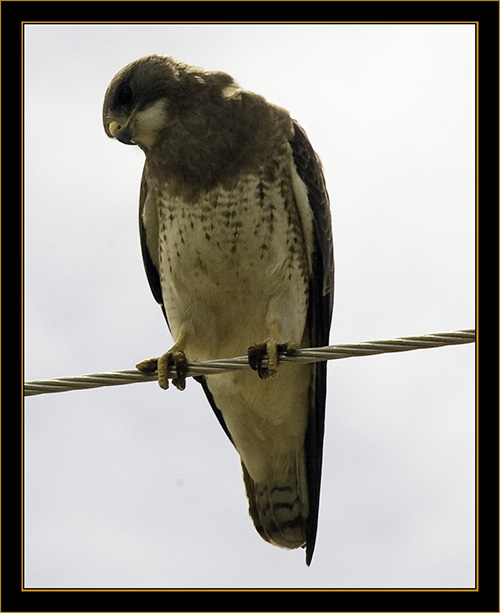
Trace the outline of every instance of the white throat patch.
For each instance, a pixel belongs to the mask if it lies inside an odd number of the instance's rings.
[[[158,133],[165,127],[167,116],[164,100],[158,100],[143,110],[136,112],[133,122],[132,131],[134,141],[141,145],[143,145],[147,148],[151,148],[155,143]]]

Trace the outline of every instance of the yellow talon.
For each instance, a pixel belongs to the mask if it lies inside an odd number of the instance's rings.
[[[188,364],[183,349],[185,345],[185,337],[181,334],[178,341],[172,347],[172,348],[160,357],[145,360],[137,364],[136,368],[142,372],[150,374],[157,372],[158,382],[162,389],[168,389],[169,385],[168,377],[170,368],[175,369],[177,376],[173,378],[174,385],[180,390],[185,389]]]
[[[140,371],[146,374],[152,374],[157,371],[158,363],[158,358],[149,359],[139,362],[141,363],[136,364],[136,368]]]

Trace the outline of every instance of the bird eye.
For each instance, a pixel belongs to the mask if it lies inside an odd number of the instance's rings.
[[[116,98],[116,106],[127,106],[131,101],[133,97],[133,93],[131,88],[128,84],[124,84],[118,91]]]

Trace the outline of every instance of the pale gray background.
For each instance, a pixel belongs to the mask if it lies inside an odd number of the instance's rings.
[[[101,105],[107,85],[116,72],[132,60],[151,53],[170,55],[188,63],[228,72],[243,86],[288,109],[303,125],[323,162],[332,205],[337,272],[332,342],[345,343],[474,327],[475,317],[475,30],[473,25],[28,25],[25,29],[25,344],[26,380],[131,368],[139,360],[161,354],[172,344],[159,308],[152,298],[142,266],[137,225],[138,194],[143,152],[106,138],[101,123]],[[311,568],[305,567],[303,551],[283,551],[260,540],[249,519],[238,457],[213,416],[199,385],[190,380],[186,392],[162,391],[153,383],[27,398],[25,405],[25,549],[26,587],[389,587],[473,587],[475,579],[475,432],[474,345],[330,362],[322,499],[316,552]]]

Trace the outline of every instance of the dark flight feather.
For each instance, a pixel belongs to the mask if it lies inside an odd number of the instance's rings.
[[[311,346],[328,346],[333,303],[334,266],[333,259],[333,243],[329,201],[321,165],[304,131],[297,122],[294,122],[295,133],[291,141],[293,156],[297,172],[307,188],[309,202],[313,215],[314,236],[313,271],[311,282],[308,320],[311,334]],[[325,416],[327,377],[327,362],[319,362],[314,364],[315,372],[315,381],[314,400],[310,407],[306,437],[306,460],[308,484],[309,514],[307,523],[306,556],[307,566],[311,562],[315,544],[318,522]]]

